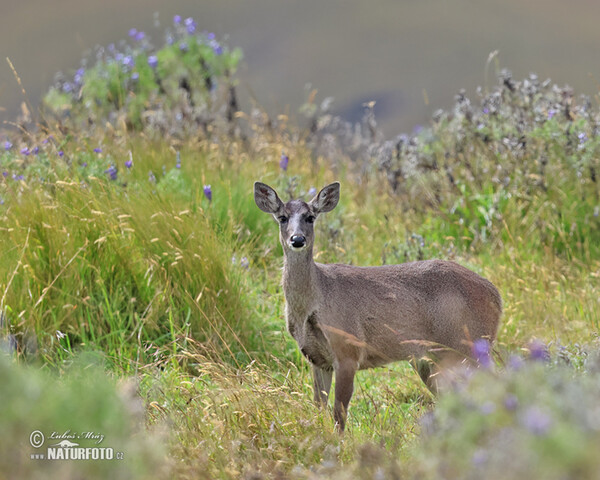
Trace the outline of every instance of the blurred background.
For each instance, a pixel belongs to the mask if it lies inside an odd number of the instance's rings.
[[[362,0],[205,0],[193,2],[186,0],[30,0],[24,1],[0,0],[0,121],[13,121],[24,98],[6,59],[10,57],[33,106],[53,82],[56,72],[76,69],[82,56],[96,45],[106,45],[126,39],[130,28],[146,31],[157,47],[162,45],[164,28],[170,25],[175,14],[196,19],[199,29],[215,32],[219,38],[226,36],[230,45],[242,47],[244,58],[239,74],[241,94],[246,105],[253,98],[270,112],[287,113],[297,118],[298,109],[307,96],[307,85],[318,90],[318,100],[334,96],[334,111],[349,120],[360,119],[364,102],[376,101],[375,112],[380,126],[387,135],[410,132],[420,124],[427,123],[434,110],[450,107],[455,94],[463,87],[473,97],[476,87],[495,84],[494,67],[485,79],[485,66],[490,52],[498,50],[499,66],[511,70],[517,80],[535,71],[542,80],[548,77],[558,84],[569,84],[579,93],[597,96],[600,84],[600,2],[593,0],[383,0],[366,2]]]

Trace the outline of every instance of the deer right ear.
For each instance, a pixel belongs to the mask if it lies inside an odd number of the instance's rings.
[[[333,210],[338,204],[340,193],[340,182],[335,182],[323,188],[309,203],[315,209],[316,213],[324,213]]]
[[[283,203],[279,198],[275,190],[269,186],[261,182],[255,182],[254,187],[254,194],[255,202],[259,209],[267,213],[274,214],[279,211],[283,204]]]

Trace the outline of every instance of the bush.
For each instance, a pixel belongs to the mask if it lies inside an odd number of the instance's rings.
[[[166,455],[158,434],[146,430],[144,426],[144,407],[136,392],[135,384],[122,381],[118,384],[107,376],[97,363],[97,358],[81,357],[67,371],[68,375],[60,376],[31,367],[25,368],[9,360],[4,354],[0,352],[0,405],[0,427],[2,434],[0,441],[0,468],[4,478],[26,478],[31,479],[54,478],[74,479],[87,478],[137,479],[148,478],[164,478],[166,474]],[[79,444],[68,448],[96,448],[113,449],[111,460],[48,460],[48,449],[64,440]],[[104,456],[111,457],[110,453],[104,449]],[[31,457],[44,454],[44,459]],[[68,449],[61,447],[55,447],[61,451]],[[124,459],[119,459],[121,451]]]
[[[46,113],[59,118],[63,125],[88,128],[92,125],[104,126],[107,121],[118,127],[124,125],[131,130],[143,130],[159,134],[182,135],[188,133],[197,135],[199,127],[207,135],[215,127],[222,126],[231,127],[237,107],[233,76],[242,54],[238,48],[232,50],[212,33],[198,33],[196,23],[192,18],[182,19],[176,15],[173,28],[166,31],[166,43],[159,49],[155,49],[144,32],[133,29],[128,32],[132,40],[104,48],[97,48],[93,57],[82,62],[82,66],[70,76],[59,75],[55,85],[44,98],[43,103]]]
[[[518,357],[511,357],[505,370],[498,372],[487,370],[468,373],[464,382],[457,383],[451,393],[441,396],[434,410],[422,419],[422,437],[418,446],[421,478],[490,478],[499,479],[532,478],[556,479],[573,478],[596,478],[600,467],[600,410],[598,406],[600,391],[600,364],[597,359],[574,358],[585,365],[581,373],[559,361],[550,366],[545,355],[537,355],[538,361],[524,361]]]

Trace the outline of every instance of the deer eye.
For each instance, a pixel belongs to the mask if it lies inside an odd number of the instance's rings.
[[[284,216],[280,216],[279,218],[278,216],[278,222],[279,220],[280,224],[286,224],[288,221],[288,217]]]
[[[315,216],[311,215],[310,215],[306,217],[306,222],[310,224],[314,223],[314,222],[316,218]]]

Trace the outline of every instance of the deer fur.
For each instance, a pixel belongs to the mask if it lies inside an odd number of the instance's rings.
[[[340,184],[336,182],[325,187],[310,201],[294,200],[283,203],[273,188],[257,181],[254,186],[255,202],[262,211],[272,214],[279,224],[284,255],[283,286],[286,303],[287,328],[312,366],[313,372],[314,400],[321,405],[327,405],[333,372],[336,378],[335,386],[334,419],[339,430],[344,431],[349,402],[353,392],[354,377],[357,370],[375,367],[399,360],[410,360],[426,385],[435,393],[437,368],[448,360],[457,360],[470,357],[472,341],[483,337],[492,342],[495,338],[502,310],[501,296],[493,284],[470,270],[453,262],[438,260],[419,261],[387,266],[361,267],[339,264],[320,264],[313,261],[314,223],[318,215],[333,210],[339,201]]]

